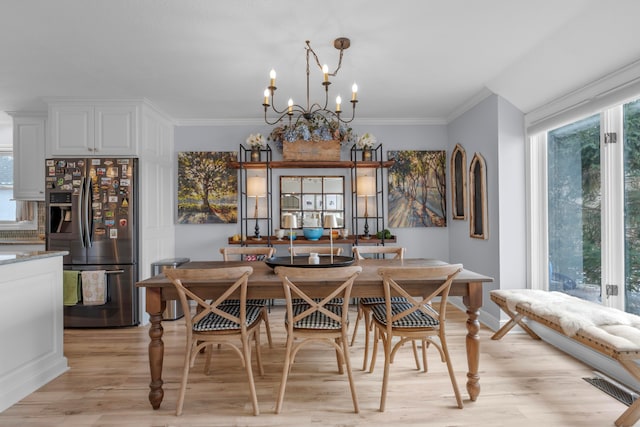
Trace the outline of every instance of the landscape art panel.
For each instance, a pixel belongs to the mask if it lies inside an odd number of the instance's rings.
[[[395,160],[394,165],[389,168],[388,178],[389,182],[388,193],[389,218],[388,226],[392,228],[433,227],[446,227],[446,151],[388,151],[388,160]]]
[[[230,167],[230,162],[237,159],[237,152],[178,152],[178,190],[177,223],[186,224],[237,223],[238,210],[237,199],[237,170]]]

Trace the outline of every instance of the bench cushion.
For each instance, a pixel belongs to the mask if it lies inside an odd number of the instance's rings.
[[[559,292],[551,292],[540,290],[519,289],[515,290],[495,290],[491,291],[492,298],[495,297],[505,301],[508,309],[513,312],[519,312],[518,307],[527,309],[552,324],[559,325],[565,335],[573,337],[578,333],[588,339],[621,352],[635,352],[640,351],[640,317],[620,310],[604,306]]]

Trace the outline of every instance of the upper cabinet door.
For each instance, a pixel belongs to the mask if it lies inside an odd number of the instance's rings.
[[[110,106],[95,106],[95,136],[94,153],[97,155],[117,156],[122,155],[133,155],[137,154],[138,140],[137,136],[138,108],[132,105],[122,105]]]
[[[44,201],[45,196],[44,191],[45,180],[44,173],[46,116],[25,116],[13,115],[13,142],[14,164],[14,182],[13,191],[14,199],[21,200]]]
[[[94,108],[90,106],[62,105],[55,105],[50,108],[50,137],[48,154],[55,155],[87,156],[94,153],[94,143],[95,139],[94,122]]]
[[[130,103],[86,104],[75,103],[71,104],[57,103],[50,106],[49,112],[51,137],[48,146],[47,154],[51,156],[137,156],[138,144],[139,107]]]

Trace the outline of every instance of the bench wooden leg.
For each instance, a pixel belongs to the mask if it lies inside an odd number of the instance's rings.
[[[638,399],[615,421],[615,425],[619,427],[629,427],[633,426],[637,423],[640,418],[640,399]],[[632,374],[633,377],[640,380],[640,368],[634,360],[620,360],[621,365],[628,371]]]
[[[515,326],[517,325],[521,327],[526,333],[534,339],[540,340],[540,337],[530,328],[522,321],[525,316],[519,313],[514,313],[506,307],[506,303],[502,303],[494,300],[494,301],[511,319],[497,331],[494,334],[491,338],[493,340],[499,340]]]

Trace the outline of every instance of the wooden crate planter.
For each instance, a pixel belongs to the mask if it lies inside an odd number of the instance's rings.
[[[311,141],[300,140],[291,142],[285,141],[283,143],[283,160],[288,161],[340,161],[340,152],[341,146],[339,140],[317,141]]]

